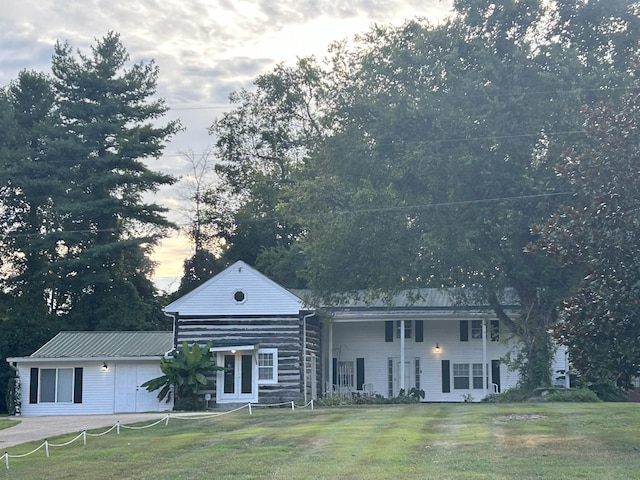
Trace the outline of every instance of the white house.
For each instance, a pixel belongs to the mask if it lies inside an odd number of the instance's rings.
[[[357,395],[377,394],[390,397],[414,388],[425,391],[424,401],[443,402],[478,401],[491,393],[515,386],[519,378],[501,361],[507,353],[518,346],[488,306],[457,307],[447,291],[436,289],[421,290],[418,299],[400,295],[390,302],[350,301],[314,309],[305,302],[305,292],[290,292],[241,261],[236,263],[188,294],[165,307],[165,313],[173,318],[176,344],[212,341],[217,363],[226,369],[217,373],[215,390],[210,393],[217,403],[300,401],[326,394]]]
[[[172,410],[173,400],[168,403],[158,401],[157,392],[149,392],[140,386],[143,382],[161,376],[160,358],[173,348],[173,332],[92,332],[61,332],[30,356],[7,358],[8,362],[17,370],[21,388],[21,415],[53,415],[108,414],[126,412],[142,412]]]
[[[397,296],[384,302],[364,298],[314,307],[305,300],[307,292],[289,291],[240,260],[162,310],[173,319],[173,332],[63,332],[30,356],[7,359],[18,370],[22,388],[22,413],[27,415],[79,414],[169,410],[173,404],[159,403],[154,392],[150,393],[139,386],[147,380],[160,376],[159,361],[162,355],[185,343],[205,345],[209,340],[216,363],[225,369],[216,373],[212,389],[203,391],[216,403],[262,403],[299,402],[333,394],[345,396],[374,395],[392,397],[415,389],[424,391],[426,402],[480,401],[488,395],[516,386],[518,379],[517,373],[509,370],[503,361],[506,354],[518,349],[518,343],[500,323],[489,306],[456,306],[450,290],[428,289]],[[555,357],[552,372],[566,371],[566,356],[562,350]]]

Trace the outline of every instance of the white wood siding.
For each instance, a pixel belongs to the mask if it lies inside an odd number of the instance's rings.
[[[461,342],[459,335],[460,328],[458,320],[434,321],[424,320],[424,342],[415,342],[415,324],[410,339],[405,339],[405,362],[414,362],[416,358],[420,360],[420,388],[426,392],[424,401],[437,402],[455,402],[464,401],[464,395],[470,395],[477,401],[482,398],[483,389],[473,389],[457,390],[453,388],[453,363],[481,364],[483,359],[482,340],[469,338],[469,341]],[[385,322],[334,323],[333,328],[333,357],[341,361],[351,361],[356,362],[356,358],[365,358],[365,383],[372,385],[375,393],[388,397],[388,359],[393,357],[397,363],[401,355],[400,339],[396,338],[394,325],[394,342],[385,342]],[[487,339],[487,353],[488,373],[491,382],[491,361],[500,359],[513,347],[514,343]],[[502,390],[515,386],[517,382],[517,372],[509,372],[504,364],[500,366],[500,377]],[[442,360],[450,360],[450,393],[442,393]],[[440,348],[440,353],[435,352],[436,342]]]
[[[103,370],[103,362],[90,361],[82,362],[27,362],[18,365],[21,387],[22,415],[29,416],[64,415],[114,414],[115,375],[116,365],[112,360],[108,362],[108,371]],[[83,388],[82,403],[29,403],[30,397],[30,374],[31,368],[45,369],[58,368],[78,368],[83,367]],[[158,365],[150,379],[161,375],[158,360],[151,362],[138,362],[146,368],[153,364]],[[160,403],[158,400],[155,411],[171,410],[173,404]],[[130,364],[136,362],[126,362]]]
[[[177,313],[182,317],[186,316],[225,315],[261,315],[298,314],[302,307],[302,301],[293,294],[242,262],[238,262],[196,289],[167,306],[164,311],[170,313]],[[246,297],[240,303],[233,298],[236,291],[242,291]]]

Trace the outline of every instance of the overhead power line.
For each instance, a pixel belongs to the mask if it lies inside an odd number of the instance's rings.
[[[549,197],[568,196],[572,195],[572,192],[552,192],[550,193],[536,194],[502,197],[495,197],[491,198],[421,204],[401,206],[332,211],[330,212],[298,215],[302,218],[309,218],[352,215],[391,212],[407,213],[412,211],[430,208],[436,208],[452,206],[475,205],[541,198]],[[53,235],[62,235],[70,233],[86,233],[113,232],[115,229],[95,229],[91,230],[65,230],[46,233],[7,233],[3,238],[34,237],[41,237]],[[239,216],[234,218],[244,221],[280,220],[283,216],[270,216],[268,215],[258,218]],[[182,224],[177,224],[177,228],[185,228],[191,225],[187,223]]]

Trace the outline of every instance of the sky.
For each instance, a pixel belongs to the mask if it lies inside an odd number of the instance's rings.
[[[24,69],[49,73],[54,44],[58,41],[67,42],[74,48],[88,53],[91,45],[111,30],[118,33],[133,62],[154,60],[159,67],[158,96],[164,98],[170,111],[165,120],[180,118],[184,130],[171,139],[161,159],[148,163],[151,169],[183,178],[188,174],[188,165],[183,153],[190,152],[197,157],[216,141],[206,131],[213,121],[232,107],[228,101],[229,94],[242,88],[251,89],[253,80],[279,63],[292,65],[297,57],[312,55],[323,59],[330,43],[365,32],[373,25],[400,25],[406,19],[423,16],[435,24],[450,13],[452,0],[116,0],[1,0],[0,31],[0,87],[8,85]],[[175,232],[156,248],[153,257],[157,264],[154,280],[159,288],[170,291],[177,288],[182,271],[182,262],[193,252],[182,234]],[[181,182],[160,191],[153,200],[169,208],[168,217],[177,224],[185,223],[180,202]]]

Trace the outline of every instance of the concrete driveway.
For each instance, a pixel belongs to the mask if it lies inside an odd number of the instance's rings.
[[[52,438],[59,435],[69,433],[79,433],[83,431],[105,427],[105,430],[113,426],[119,421],[121,425],[126,425],[144,421],[158,420],[166,417],[167,413],[158,412],[154,413],[140,413],[105,415],[52,416],[30,417],[7,417],[21,422],[16,426],[0,430],[0,456],[10,447],[27,442]]]

